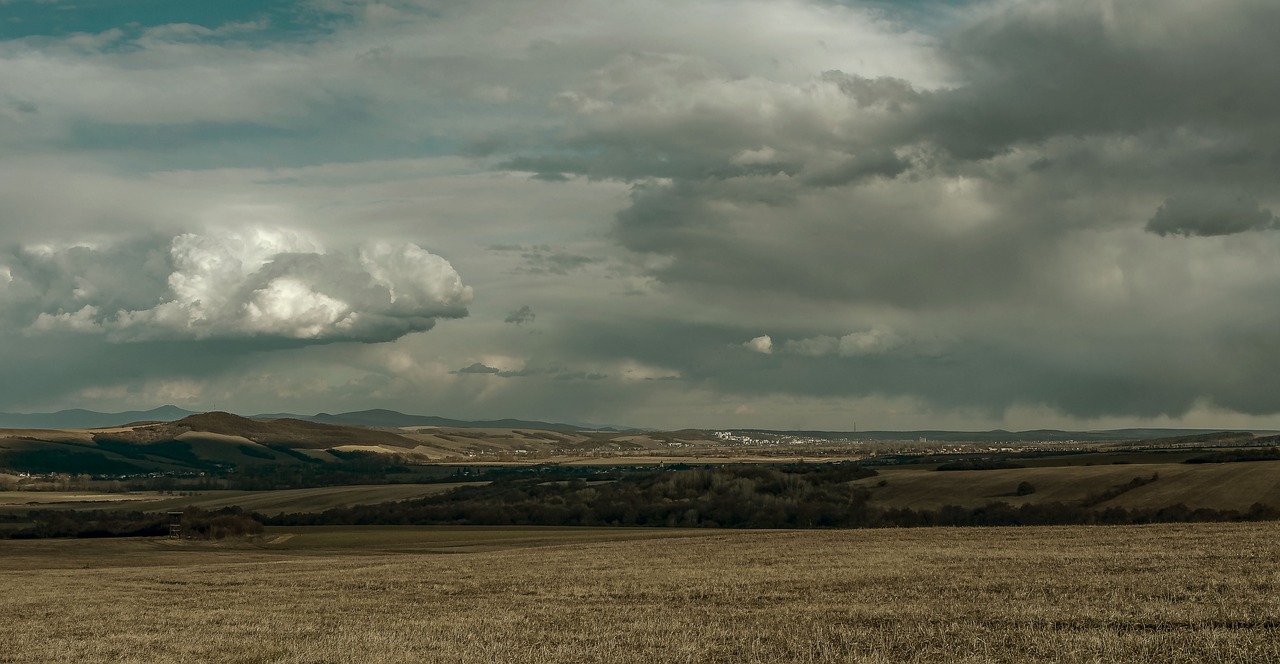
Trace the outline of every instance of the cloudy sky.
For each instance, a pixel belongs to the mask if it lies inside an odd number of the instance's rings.
[[[170,403],[197,410],[330,412],[379,407],[464,418],[516,417],[657,427],[920,428],[1183,426],[1280,427],[1280,53],[1280,4],[1272,0],[948,0],[382,0],[94,0],[0,0],[0,410],[139,409]]]

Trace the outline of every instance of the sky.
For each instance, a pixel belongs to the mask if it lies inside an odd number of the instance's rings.
[[[1280,4],[1270,0],[898,0],[383,0],[220,0],[0,0],[0,369],[0,411],[127,410],[173,404],[194,410],[315,413],[381,408],[470,419],[506,417],[661,428],[918,429],[1185,427],[1280,428],[1280,163]]]

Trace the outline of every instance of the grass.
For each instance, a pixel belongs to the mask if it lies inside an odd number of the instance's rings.
[[[135,510],[151,512],[177,510],[190,506],[211,510],[234,505],[268,515],[297,512],[320,512],[332,508],[403,500],[441,493],[461,485],[461,483],[354,485],[266,491],[204,491],[188,496],[170,496],[155,492],[121,493],[75,492],[0,492],[0,511],[24,513],[32,509],[60,508],[78,509]]]
[[[679,537],[706,536],[711,533],[705,530],[675,529],[543,527],[455,526],[420,527],[416,526],[316,526],[312,527],[271,527],[261,541],[263,547],[270,550],[300,553],[340,551],[442,553],[471,552],[596,542]]]
[[[140,503],[130,508],[148,511],[175,510],[188,506],[194,506],[210,510],[236,505],[248,511],[271,515],[296,512],[318,512],[337,507],[379,503],[417,498],[444,492],[457,487],[462,483],[355,485],[267,491],[209,491],[197,496],[171,498],[149,503]]]
[[[544,529],[468,529],[378,529],[365,539],[354,529],[272,531],[268,539],[295,534],[296,551],[244,544],[202,545],[161,540],[124,542],[0,542],[0,556],[8,562],[0,580],[0,662],[584,662],[1276,662],[1280,655],[1280,523],[1091,527],[756,532]],[[487,546],[452,555],[434,553],[443,545],[488,538]]]
[[[1169,463],[1042,467],[998,470],[940,472],[915,468],[878,467],[879,476],[856,481],[858,485],[871,489],[873,504],[888,507],[909,507],[915,509],[932,509],[948,504],[977,507],[997,500],[1012,504],[1079,501],[1137,477],[1148,478],[1154,473],[1159,473],[1159,480],[1133,490],[1100,505],[1159,508],[1181,502],[1193,508],[1204,507],[1245,511],[1255,502],[1280,506],[1280,461],[1243,463],[1189,465]],[[1037,491],[1025,496],[1014,496],[1018,484],[1023,481],[1031,482]],[[877,486],[883,480],[886,486]]]
[[[154,500],[161,494],[147,493],[123,494],[86,491],[0,491],[0,507],[9,508],[20,506],[24,508],[43,508],[55,505],[73,503],[79,506],[87,505],[109,507],[111,503],[122,503],[137,504],[141,501]]]

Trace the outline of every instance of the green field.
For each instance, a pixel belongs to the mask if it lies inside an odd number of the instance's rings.
[[[0,662],[756,662],[1275,662],[1280,653],[1280,523],[1101,527],[1055,527],[821,531],[400,528],[273,529],[257,543],[196,543],[174,540],[0,541]]]

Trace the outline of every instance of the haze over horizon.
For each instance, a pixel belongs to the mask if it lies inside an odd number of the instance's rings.
[[[194,411],[333,413],[378,408],[472,420],[508,418],[666,428],[1069,430],[1138,427],[1280,429],[1280,219],[1280,119],[1279,4],[1269,0],[1091,0],[1067,3],[1036,0],[578,0],[460,3],[419,0],[128,1],[85,6],[52,0],[0,0],[0,367],[0,412],[144,410],[170,403]]]

